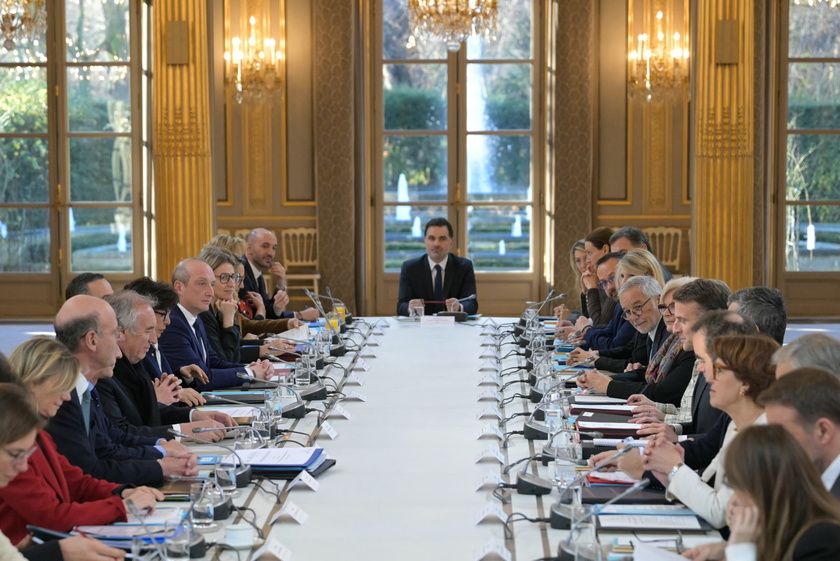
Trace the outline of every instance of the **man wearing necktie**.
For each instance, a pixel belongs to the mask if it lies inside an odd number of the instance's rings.
[[[404,262],[401,270],[397,314],[408,317],[411,308],[423,305],[426,315],[444,311],[463,311],[471,315],[477,313],[478,306],[474,268],[470,260],[456,256],[451,251],[453,244],[453,228],[447,219],[440,217],[431,220],[426,224],[424,238],[427,253],[420,257]]]

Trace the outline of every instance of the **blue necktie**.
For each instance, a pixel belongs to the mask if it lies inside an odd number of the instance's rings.
[[[436,273],[434,283],[434,299],[437,301],[443,301],[442,278],[442,269],[439,263],[433,267]]]
[[[83,392],[81,402],[82,414],[83,416],[86,433],[89,434],[90,428],[91,394],[90,387]]]

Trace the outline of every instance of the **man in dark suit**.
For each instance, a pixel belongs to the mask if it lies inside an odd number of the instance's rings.
[[[181,443],[131,434],[110,423],[102,408],[101,401],[95,386],[98,381],[112,376],[114,364],[121,354],[118,344],[121,334],[113,309],[103,300],[87,295],[79,295],[68,300],[60,309],[55,320],[56,336],[80,362],[81,368],[80,378],[68,401],[63,404],[47,428],[61,453],[72,463],[94,477],[118,483],[145,484],[159,483],[167,475],[194,475],[198,472],[196,458]]]
[[[214,294],[213,287],[216,279],[213,271],[207,263],[194,257],[184,260],[177,265],[173,274],[173,287],[179,298],[179,303],[170,313],[170,324],[162,334],[160,340],[160,346],[173,368],[179,369],[183,366],[195,364],[207,375],[207,382],[197,381],[197,387],[202,391],[241,385],[245,381],[237,375],[246,372],[251,376],[263,379],[267,379],[273,376],[273,367],[269,361],[255,361],[248,365],[229,362],[218,356],[210,344],[203,326],[203,322],[198,319],[199,314],[209,309]]]
[[[759,404],[764,406],[768,423],[781,425],[792,434],[806,452],[821,474],[822,481],[826,487],[835,497],[840,498],[840,379],[836,373],[813,367],[803,367],[792,371],[781,377],[759,396]]]
[[[472,262],[468,259],[458,257],[450,252],[453,245],[453,228],[447,219],[438,217],[432,219],[425,225],[424,238],[427,253],[418,258],[404,262],[401,269],[397,311],[397,315],[408,316],[412,307],[423,306],[426,314],[431,314],[446,310],[453,311],[463,311],[471,315],[477,313],[478,305],[475,276]],[[476,296],[470,300],[458,301],[471,296]]]
[[[289,303],[289,297],[285,290],[286,283],[285,270],[281,263],[274,261],[277,249],[277,239],[274,233],[264,228],[258,228],[251,231],[246,238],[246,252],[241,258],[244,268],[244,288],[246,292],[258,295],[264,302],[267,319],[296,318],[305,321],[314,321],[318,319],[320,313],[314,308],[308,307],[299,312],[285,311]],[[273,296],[268,296],[263,270],[274,276],[276,289]]]
[[[152,341],[157,341],[156,329],[157,323],[152,301],[132,291],[124,290],[105,298],[116,314],[123,336],[119,344],[122,355],[115,364],[113,378],[100,380],[98,390],[102,397],[103,407],[111,422],[130,432],[168,439],[168,430],[174,427],[177,431],[190,434],[193,428],[216,428],[233,425],[232,419],[226,414],[215,411],[199,411],[192,408],[159,403],[151,378],[141,363],[149,349]],[[206,437],[215,441],[221,440],[225,435],[223,430],[209,432]]]

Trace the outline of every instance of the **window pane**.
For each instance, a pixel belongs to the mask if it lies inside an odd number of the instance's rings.
[[[791,63],[789,66],[788,91],[789,100],[788,129],[840,129],[840,64],[812,63]]]
[[[532,89],[531,64],[469,64],[467,71],[467,127],[469,131],[506,130],[515,129],[528,131],[531,127],[531,109]]]
[[[130,82],[128,66],[87,66],[83,67],[68,67],[67,74],[69,125],[70,131],[130,132]]]
[[[0,202],[7,203],[19,203],[48,202],[49,171],[48,166],[48,147],[46,139],[40,138],[30,138],[12,137],[8,138],[0,138]]]
[[[390,272],[399,272],[404,261],[418,257],[425,253],[425,248],[423,232],[426,223],[431,219],[437,217],[448,217],[446,206],[418,206],[400,205],[384,207],[385,241],[385,271]]]
[[[69,141],[70,151],[70,195],[73,202],[89,201],[104,202],[127,202],[131,200],[132,179],[131,174],[131,139],[126,137],[92,137],[78,138],[71,137]]]
[[[828,2],[818,2],[812,6],[807,5],[808,0],[799,0],[798,4],[793,1],[790,6],[789,41],[789,56],[793,58],[823,58],[840,57],[840,9],[830,6]]]
[[[467,182],[468,200],[472,202],[481,201],[531,201],[531,140],[529,136],[505,136],[471,135],[467,139]]]
[[[0,63],[42,63],[46,61],[46,41],[45,32],[36,37],[19,41],[15,41],[15,49],[8,51],[0,45]]]
[[[787,148],[787,200],[803,201],[826,200],[840,200],[840,135],[805,135],[789,134]]]
[[[503,207],[472,206],[468,207],[468,257],[472,259],[476,270],[491,271],[523,271],[530,270],[531,224],[531,205]]]
[[[71,244],[71,272],[95,271],[99,272],[132,271],[132,210],[128,208],[70,208],[69,213],[69,221]]]
[[[495,39],[479,38],[472,36],[467,40],[467,55],[469,59],[529,59],[533,56],[531,49],[533,32],[532,23],[532,14],[533,4],[532,0],[507,0],[498,3],[498,23],[495,34]]]
[[[447,139],[443,136],[385,136],[383,149],[384,175],[384,202],[392,202],[442,201],[447,199]]]
[[[70,2],[65,2],[66,10],[66,38],[68,62],[98,62],[127,61],[129,57],[129,0],[75,0]]]
[[[47,110],[46,69],[42,67],[17,67],[0,69],[0,127],[0,133],[47,133]]]
[[[446,64],[384,64],[383,70],[384,126],[385,130],[445,130],[447,111],[446,84]]]
[[[803,206],[787,206],[786,211],[786,271],[840,271],[840,206],[830,205],[807,205]]]
[[[8,273],[12,272],[45,273],[50,272],[50,247],[49,210],[45,208],[19,208],[15,209],[0,209],[0,271]]]
[[[407,8],[408,0],[383,0],[383,59],[404,59],[408,60],[425,59],[445,59],[447,55],[446,47],[437,42],[430,42],[423,39],[417,39],[413,36],[410,26]]]

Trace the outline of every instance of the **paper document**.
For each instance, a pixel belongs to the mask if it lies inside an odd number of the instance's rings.
[[[624,515],[631,514],[645,515],[658,514],[672,516],[697,516],[692,510],[682,505],[657,505],[653,504],[649,505],[639,504],[641,505],[625,504],[614,504],[601,508],[600,515]]]
[[[639,429],[641,425],[630,423],[597,422],[577,420],[577,424],[581,430],[598,430],[602,429],[609,430],[620,430],[635,431]]]
[[[601,411],[631,412],[637,406],[610,404],[589,404],[576,401],[572,406],[572,409],[585,409]]]
[[[646,440],[633,440],[625,442],[623,439],[595,438],[593,441],[593,445],[597,447],[616,447],[619,443],[623,443],[629,446],[634,447],[643,448],[647,445],[648,441]]]
[[[650,544],[638,543],[635,546],[633,558],[640,561],[685,561],[685,557],[664,549],[661,549]]]
[[[307,324],[305,324],[300,327],[293,329],[288,330],[281,333],[276,336],[279,338],[283,338],[292,339],[300,341],[308,341],[309,337],[309,328]]]
[[[260,449],[240,450],[236,452],[245,464],[256,466],[307,466],[310,462],[315,454],[320,454],[322,449],[318,448],[306,447],[308,448],[278,448]],[[235,461],[230,454],[225,459],[225,461]]]
[[[185,510],[178,508],[165,507],[161,508],[157,508],[154,513],[148,514],[142,517],[143,522],[147,525],[163,525],[168,521],[179,521],[183,519],[186,513]],[[128,511],[127,516],[127,521],[123,523],[117,522],[116,525],[141,525],[140,519]]]
[[[239,407],[233,406],[229,407],[225,406],[202,406],[197,409],[203,411],[220,411],[232,417],[255,417],[260,414],[260,410],[255,407]]]
[[[624,484],[633,484],[637,482],[636,480],[625,473],[621,471],[611,472],[599,472],[601,471],[590,474],[589,478],[603,481],[607,481]]]
[[[635,529],[646,529],[701,530],[700,523],[696,516],[692,517],[688,516],[650,515],[598,515],[598,521],[601,527],[606,530],[618,528]]]
[[[607,396],[581,395],[577,395],[573,397],[576,404],[626,404],[626,399],[609,397]]]

